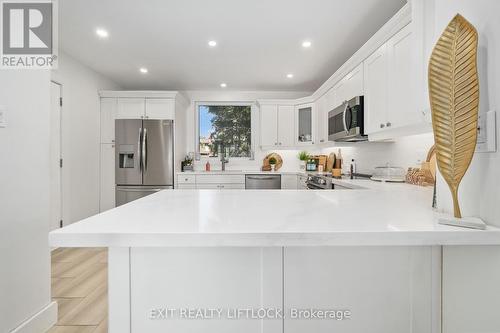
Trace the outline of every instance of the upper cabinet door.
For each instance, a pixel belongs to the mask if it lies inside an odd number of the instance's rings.
[[[327,142],[328,140],[327,128],[328,124],[328,113],[329,109],[327,107],[327,97],[328,96],[324,95],[316,101],[316,108],[317,122],[316,120],[317,128],[316,134],[317,138],[317,143],[320,144]]]
[[[116,98],[100,98],[100,129],[101,143],[115,143],[115,126],[114,121],[116,116],[117,110],[117,102]]]
[[[144,118],[145,114],[145,98],[119,98],[117,102],[117,114],[116,119],[140,119]]]
[[[325,106],[327,111],[325,112],[327,113],[332,110],[340,104],[341,103],[337,101],[336,91],[335,87],[333,87],[324,95],[325,97]]]
[[[314,132],[315,121],[315,117],[314,108],[313,104],[304,104],[296,107],[296,145],[314,144],[314,138],[315,130]]]
[[[278,126],[277,122],[279,117],[277,116],[278,110],[278,105],[261,105],[260,110],[260,146],[277,146],[278,144],[277,136]]]
[[[294,140],[295,129],[294,122],[294,106],[290,105],[279,105],[278,108],[278,146],[283,147],[285,146],[288,147],[294,146],[295,141]]]
[[[332,109],[338,106],[344,102],[352,99],[357,96],[363,95],[364,91],[363,86],[363,64],[360,64],[350,72],[334,87],[336,96],[336,102]]]
[[[385,44],[364,61],[364,83],[365,97],[364,101],[365,107],[365,133],[368,134],[379,131],[385,128],[386,124],[387,115],[386,113],[388,104],[387,99],[387,45]]]
[[[147,98],[145,101],[145,114],[146,118],[150,119],[154,119],[171,120],[175,119],[175,103],[174,99]]]
[[[412,33],[411,25],[408,25],[399,32],[387,42],[388,66],[388,90],[390,93],[390,98],[388,98],[388,112],[386,128],[400,127],[411,124],[418,123],[419,119],[416,102],[415,93],[417,87],[416,82],[416,73],[415,44]]]

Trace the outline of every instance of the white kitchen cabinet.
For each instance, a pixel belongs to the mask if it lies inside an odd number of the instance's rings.
[[[386,128],[401,127],[412,124],[417,123],[420,119],[416,104],[416,67],[412,64],[416,64],[415,43],[410,24],[400,31],[387,42],[388,76],[388,80],[387,117]]]
[[[115,145],[107,143],[108,144],[101,144],[100,151],[100,212],[108,210],[115,207]]]
[[[130,253],[130,296],[131,332],[163,333],[167,332],[242,333],[283,333],[282,319],[244,319],[234,319],[234,312],[230,316],[227,312],[247,309],[279,309],[282,305],[282,251],[280,247],[259,248],[255,247],[222,247],[160,248],[131,248]],[[219,309],[223,310],[220,318],[188,319],[177,316],[163,320],[151,320],[148,316],[152,309],[160,309],[165,307],[175,310],[186,309],[195,311],[198,309],[202,310]],[[207,218],[210,219],[210,203],[207,201]]]
[[[333,87],[324,95],[325,99],[325,104],[326,108],[328,111],[327,112],[332,110],[340,104],[337,99],[337,96],[335,87]]]
[[[281,177],[281,189],[297,189],[297,175],[293,174],[287,175],[289,174],[282,174]]]
[[[284,302],[285,312],[295,309],[323,309],[349,311],[351,318],[345,320],[297,318],[286,317],[284,321],[285,332],[290,333],[308,332],[323,333],[335,332],[352,333],[364,332],[379,333],[399,333],[403,332],[428,333],[431,326],[432,314],[432,253],[429,247],[284,247],[284,280]]]
[[[356,96],[360,96],[364,94],[363,83],[363,64],[360,64],[349,73],[334,87],[336,96],[337,105],[335,107],[341,104],[345,101],[348,101]]]
[[[260,110],[260,124],[261,146],[266,147],[277,147],[275,148],[293,147],[295,142],[294,139],[295,134],[294,109],[293,105],[263,104]]]
[[[157,98],[147,98],[145,101],[145,114],[146,118],[151,119],[175,119],[175,102],[173,99]]]
[[[367,58],[364,62],[364,81],[365,95],[364,100],[365,134],[370,134],[379,131],[385,127],[387,104],[388,75],[387,62],[387,45],[383,44],[380,48]]]
[[[196,189],[196,185],[194,184],[178,184],[176,188],[176,189],[181,190],[191,190]]]
[[[306,184],[306,183],[308,176],[304,174],[303,176],[302,174],[297,176],[297,189],[301,189],[301,190],[305,189],[309,189],[308,188]]]
[[[109,144],[115,142],[115,124],[114,124],[117,113],[117,98],[101,98],[100,103],[100,142],[103,144],[107,143]]]
[[[296,124],[295,129],[295,141],[296,145],[300,146],[305,145],[313,145],[315,138],[315,132],[316,118],[314,104],[309,102],[308,104],[299,105],[295,107],[295,120]]]
[[[332,109],[328,109],[327,104],[327,98],[324,94],[323,96],[319,98],[316,102],[316,114],[317,118],[316,123],[316,128],[317,144],[322,144],[328,142],[328,112]]]
[[[295,131],[294,112],[294,106],[290,105],[278,105],[278,124],[277,131],[278,135],[277,138],[278,146],[283,147],[290,147],[294,146],[294,135]]]
[[[272,146],[276,146],[278,142],[277,134],[278,120],[278,105],[260,105],[260,145],[265,147]]]
[[[245,184],[229,184],[226,183],[222,184],[196,184],[196,188],[199,189],[205,189],[224,190],[243,189],[245,189]]]
[[[418,73],[418,62],[416,51],[416,41],[410,23],[394,35],[374,53],[364,61],[365,91],[365,133],[369,135],[370,140],[384,140],[391,139],[397,136],[429,132],[431,128],[417,101],[419,88]]]
[[[145,114],[145,98],[118,98],[117,103],[117,110],[116,119],[140,119],[144,118]]]

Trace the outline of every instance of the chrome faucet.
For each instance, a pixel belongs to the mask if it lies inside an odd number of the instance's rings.
[[[220,159],[221,163],[222,171],[225,171],[225,166],[229,161],[226,157],[226,155],[225,150],[223,144],[219,145],[219,150],[218,148],[220,155]]]

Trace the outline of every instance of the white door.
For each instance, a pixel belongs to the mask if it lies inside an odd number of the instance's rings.
[[[61,157],[62,159],[61,148],[61,108],[62,110],[61,101],[62,96],[61,92],[62,86],[56,82],[51,82],[51,102],[50,125],[50,230],[54,230],[58,228],[62,225],[62,170]]]
[[[145,98],[119,98],[117,101],[117,112],[116,119],[142,119],[145,115]]]
[[[365,132],[368,134],[383,130],[386,124],[387,96],[387,45],[385,44],[364,61],[364,83],[365,97],[364,101],[365,105]]]
[[[261,105],[260,110],[260,142],[261,146],[277,146],[277,119],[278,105]]]
[[[294,106],[290,105],[279,105],[278,108],[278,146],[283,147],[287,147],[294,146],[294,136],[295,130],[294,121],[295,117],[294,112]]]
[[[388,64],[388,89],[390,96],[388,99],[388,113],[386,127],[399,127],[419,122],[419,116],[417,112],[417,108],[415,95],[416,87],[416,66],[417,62],[413,60],[415,56],[415,43],[412,36],[411,26],[409,24],[387,42]]]
[[[101,135],[101,143],[115,143],[115,121],[117,110],[117,102],[116,98],[101,98],[100,103],[100,113],[101,127],[100,131]]]
[[[100,153],[101,158],[100,165],[100,212],[108,210],[115,207],[115,144],[101,144],[101,149]]]
[[[147,98],[145,101],[145,114],[148,119],[164,119],[171,120],[175,119],[175,103],[174,99]]]

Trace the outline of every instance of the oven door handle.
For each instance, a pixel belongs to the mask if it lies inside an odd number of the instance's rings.
[[[347,135],[348,133],[349,135],[349,129],[347,128],[347,124],[346,117],[347,111],[349,107],[347,100],[345,103],[345,107],[343,113],[343,121],[344,129]]]

